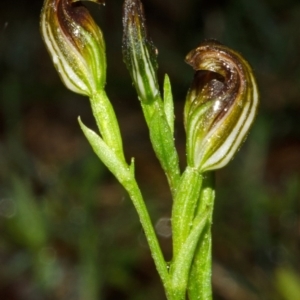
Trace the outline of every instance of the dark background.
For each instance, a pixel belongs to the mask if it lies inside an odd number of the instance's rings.
[[[70,92],[62,85],[41,39],[39,29],[39,16],[43,1],[2,1],[0,12],[0,300],[31,300],[158,299],[165,299],[162,288],[135,212],[127,195],[92,152],[77,123],[78,114],[89,127],[96,128],[87,99]],[[183,167],[185,158],[182,113],[185,96],[193,76],[193,70],[183,62],[185,55],[205,38],[215,38],[243,54],[253,67],[260,87],[261,103],[257,119],[245,145],[228,167],[216,172],[216,198],[213,229],[213,279],[214,299],[238,300],[277,299],[300,300],[300,89],[300,2],[296,0],[202,0],[144,0],[148,29],[159,52],[159,76],[161,83],[164,73],[168,73],[171,79],[176,105],[176,140]],[[168,223],[170,216],[171,201],[164,176],[154,156],[136,95],[121,56],[122,20],[122,1],[107,0],[106,6],[88,5],[103,31],[106,40],[108,65],[107,92],[115,108],[120,123],[127,157],[136,157],[137,176],[143,190],[154,224]],[[167,259],[171,258],[171,240],[167,232],[161,232],[160,240]]]

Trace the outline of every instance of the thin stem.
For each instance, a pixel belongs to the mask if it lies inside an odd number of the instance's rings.
[[[161,279],[166,292],[167,298],[171,300],[172,299],[172,294],[170,288],[170,277],[168,272],[168,268],[164,258],[154,229],[144,201],[142,195],[138,186],[134,178],[132,180],[128,180],[125,184],[124,182],[123,185],[126,189],[134,205],[140,219],[141,224],[145,233],[146,238],[148,242],[151,253],[157,270]]]
[[[97,125],[102,136],[102,139],[93,134],[85,129],[85,134],[89,134],[93,136],[94,142],[90,138],[94,150],[116,177],[128,192],[137,212],[147,240],[156,268],[163,283],[168,299],[171,299],[169,276],[167,265],[164,258],[154,229],[140,190],[134,176],[133,166],[129,167],[125,160],[122,147],[122,142],[118,122],[111,104],[104,91],[100,91],[90,99],[93,112]]]
[[[118,123],[114,110],[104,90],[101,90],[96,93],[90,98],[91,108],[99,130],[105,143],[114,151],[119,158],[125,162],[124,154],[123,151],[122,140]]]

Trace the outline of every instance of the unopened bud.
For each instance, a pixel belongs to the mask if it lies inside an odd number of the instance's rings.
[[[103,89],[106,79],[106,69],[105,46],[101,30],[96,24],[86,8],[77,0],[45,0],[41,16],[41,29],[43,38],[57,70],[64,84],[71,90],[80,94],[91,96],[95,91]],[[104,0],[87,0],[98,3],[104,3]]]
[[[125,0],[123,10],[123,59],[129,71],[138,94],[140,100],[146,102],[152,101],[159,95],[159,91],[156,74],[157,68],[157,63],[156,59],[157,55],[157,51],[147,35],[145,22],[145,18],[142,3],[138,0]]]
[[[199,169],[202,172],[217,169],[226,165],[233,157],[239,149],[246,137],[256,115],[259,99],[256,82],[251,68],[247,62],[236,52],[214,41],[209,41],[202,44],[187,55],[186,62],[194,68],[195,72],[194,80],[187,96],[184,115],[187,138],[187,156],[189,165]]]

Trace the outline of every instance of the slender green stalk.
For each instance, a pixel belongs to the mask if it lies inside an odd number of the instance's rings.
[[[203,299],[208,300],[212,299],[211,280],[212,259],[212,255],[211,251],[212,245],[211,230],[213,209],[214,203],[215,194],[214,185],[214,174],[210,173],[204,173],[203,185],[200,199],[198,203],[195,220],[207,212],[207,217],[205,225],[202,232],[195,252],[190,275],[189,280],[188,288],[188,292],[189,300],[194,300]]]
[[[135,178],[134,175],[134,165],[128,166],[124,159],[120,158],[116,148],[111,148],[104,138],[109,141],[110,138],[109,131],[112,127],[107,126],[107,124],[113,124],[115,132],[119,132],[119,126],[114,114],[112,107],[106,107],[102,110],[100,109],[106,104],[111,104],[108,102],[103,101],[103,93],[100,94],[91,99],[93,113],[96,119],[97,124],[100,129],[103,139],[94,132],[88,128],[80,121],[81,128],[92,146],[95,152],[99,157],[116,177],[127,191],[137,212],[147,240],[157,270],[163,283],[167,295],[171,295],[168,270],[167,265],[164,258],[154,229],[144,200]],[[103,112],[107,113],[103,119]],[[108,129],[108,134],[104,131]],[[171,296],[168,299],[172,300]]]
[[[166,293],[167,299],[171,300],[175,300],[172,295],[172,292],[170,282],[170,277],[168,271],[168,267],[166,262],[163,256],[159,243],[155,232],[147,209],[141,193],[139,187],[134,179],[123,184],[128,193],[138,214],[141,224],[145,233],[146,238],[148,242],[149,246],[155,265],[163,284]]]
[[[120,182],[127,191],[137,212],[149,246],[154,262],[167,294],[171,295],[170,291],[169,277],[167,265],[164,258],[144,200],[134,176],[134,165],[129,166],[125,161],[122,146],[122,142],[118,122],[114,112],[113,108],[104,91],[101,91],[93,95],[90,99],[93,114],[102,137],[101,137],[80,123],[83,130],[94,150],[99,157],[107,166]]]
[[[172,217],[173,237],[173,246],[174,252],[171,270],[172,283],[173,291],[178,299],[183,300],[189,286],[189,299],[203,299],[207,300],[211,299],[211,223],[213,207],[213,198],[214,194],[213,185],[210,174],[201,174],[193,168],[188,166],[181,179],[173,207]]]
[[[123,151],[122,140],[118,123],[114,110],[104,90],[100,90],[95,93],[90,97],[90,101],[93,114],[97,124],[99,131],[101,134],[103,139],[110,148],[111,146],[111,150],[115,152],[119,158],[125,162],[124,153]]]
[[[177,189],[172,209],[172,227],[173,249],[173,259],[176,259],[178,253],[182,247],[190,232],[192,228],[193,222],[195,215],[195,211],[197,204],[198,199],[200,196],[202,181],[202,176],[195,168],[187,167],[181,178],[180,182]]]
[[[171,127],[169,126],[163,106],[163,102],[161,98],[157,97],[157,101],[146,103],[141,102],[141,107],[142,107],[146,122],[147,123],[153,148],[160,163],[167,177],[172,194],[175,195],[180,178],[179,160],[173,136]]]
[[[190,273],[188,287],[188,292],[189,300],[195,300],[202,299],[208,300],[212,299],[212,289],[211,284],[212,268],[211,239],[211,227],[210,218],[208,218],[202,232],[195,254]]]
[[[172,262],[171,269],[172,290],[176,300],[184,300],[187,290],[189,275],[192,265],[195,251],[197,247],[198,243],[202,243],[201,235],[206,224],[209,212],[203,214],[196,217],[193,223],[193,228],[185,242],[182,246],[175,260]],[[202,299],[207,299],[205,298],[199,298]]]

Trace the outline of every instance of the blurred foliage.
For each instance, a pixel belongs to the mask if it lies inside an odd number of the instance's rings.
[[[76,119],[78,115],[90,126],[95,128],[87,99],[68,92],[61,83],[54,69],[40,37],[38,24],[42,0],[26,1],[6,1],[1,5],[0,22],[0,299],[16,300],[65,299],[79,300],[110,299],[165,299],[136,215],[126,194],[93,154],[79,129]],[[261,106],[257,121],[247,141],[234,161],[226,168],[217,172],[217,192],[213,231],[213,283],[215,299],[246,300],[250,299],[295,300],[300,299],[300,122],[300,4],[298,0],[228,0],[200,1],[144,0],[149,32],[159,51],[159,77],[168,72],[175,92],[178,148],[184,162],[184,138],[182,122],[182,110],[187,89],[194,73],[183,61],[185,55],[205,38],[215,38],[242,53],[253,66],[260,86]],[[141,115],[135,93],[121,57],[121,1],[107,1],[106,7],[89,5],[103,30],[106,38],[108,62],[108,94],[112,100],[119,118],[128,158],[134,156],[137,161],[137,174],[148,200],[147,204],[155,223],[170,216],[170,196],[166,188],[166,182],[151,150],[145,125]],[[160,239],[167,258],[171,258],[169,237],[167,233]]]

